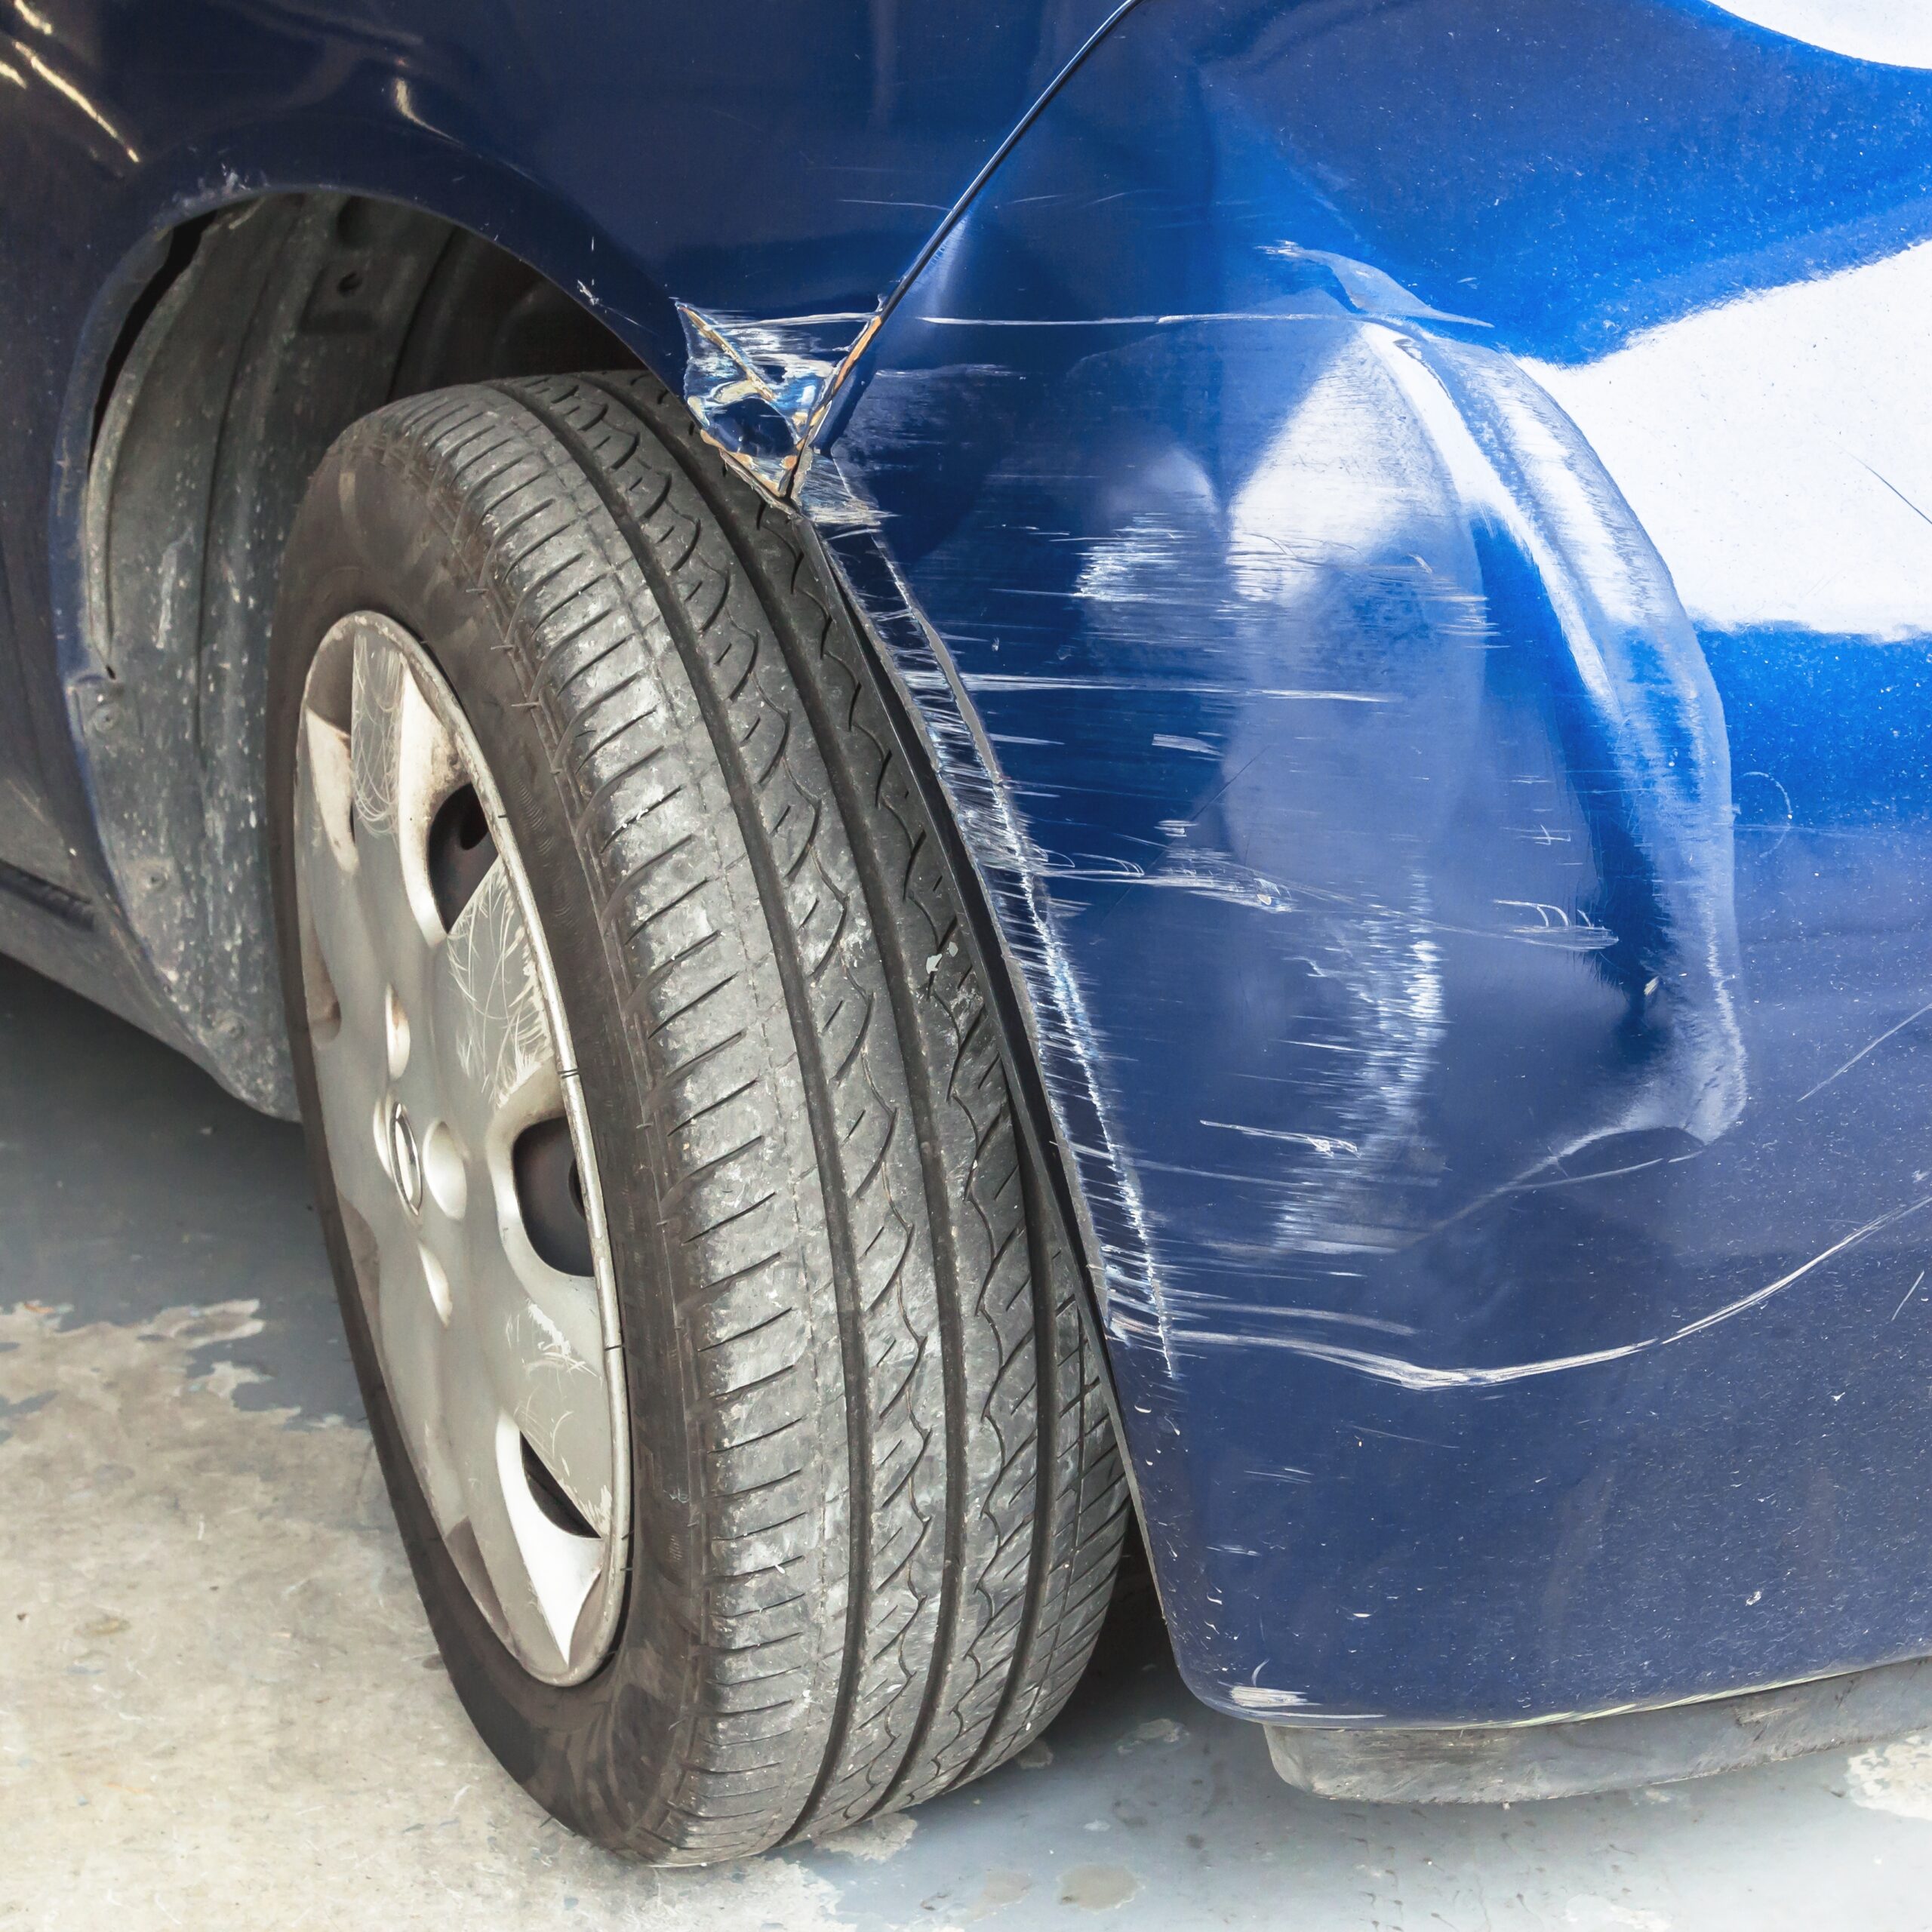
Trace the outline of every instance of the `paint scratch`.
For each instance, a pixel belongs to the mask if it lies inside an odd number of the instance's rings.
[[[1800,1097],[1800,1103],[1810,1099],[1856,1066],[1872,1051],[1921,1017],[1932,1012],[1932,1002],[1928,1002],[1875,1038],[1854,1056]]]
[[[1832,1259],[1932,1204],[1931,1194],[1873,1219],[1764,1287],[1663,1335],[1549,1360],[1495,1366],[1435,1367],[1297,1337],[1177,1330],[1171,1337],[1172,1345],[1217,1344],[1275,1348],[1307,1358],[1355,1371],[1374,1380],[1420,1392],[1497,1386],[1625,1360],[1675,1345],[1720,1325],[1780,1294]]]

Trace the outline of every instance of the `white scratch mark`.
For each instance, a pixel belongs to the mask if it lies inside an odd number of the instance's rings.
[[[1924,1279],[1925,1271],[1922,1269],[1895,1310],[1891,1320],[1895,1321],[1915,1293]]]
[[[1305,1694],[1296,1691],[1274,1690],[1254,1684],[1231,1686],[1229,1694],[1231,1701],[1242,1709],[1266,1712],[1281,1712],[1307,1706],[1309,1701]]]
[[[1800,1103],[1807,1100],[1841,1077],[1879,1046],[1928,1013],[1932,1013],[1932,1002],[1928,1002],[1869,1043],[1856,1054],[1800,1097]]]
[[[1388,694],[1321,688],[1268,688],[1236,684],[1152,678],[1094,678],[986,672],[960,675],[960,682],[971,694],[1048,691],[1102,693],[1149,693],[1177,698],[1237,697],[1243,699],[1383,705],[1397,701]]]
[[[1202,1126],[1235,1133],[1247,1137],[1304,1145],[1327,1157],[1339,1152],[1358,1155],[1361,1150],[1357,1143],[1340,1138],[1284,1130],[1272,1130],[1203,1118],[1200,1123]]]
[[[1356,1371],[1373,1379],[1420,1392],[1496,1386],[1624,1360],[1681,1343],[1722,1324],[1780,1294],[1826,1263],[1878,1232],[1932,1205],[1930,1194],[1870,1220],[1803,1263],[1763,1287],[1666,1334],[1549,1360],[1491,1367],[1433,1367],[1297,1337],[1184,1331],[1174,1338],[1185,1343],[1277,1348],[1309,1358]]]

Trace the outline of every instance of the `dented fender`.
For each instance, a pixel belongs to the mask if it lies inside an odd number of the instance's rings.
[[[1369,10],[1143,0],[1097,35],[877,312],[744,327],[687,315],[691,401],[724,445],[814,521],[919,716],[1027,999],[1058,1131],[1076,1171],[1151,1552],[1184,1670],[1211,1703],[1279,1723],[1503,1724],[1707,1696],[1932,1651],[1932,1561],[1906,1499],[1926,1481],[1932,1314],[1910,1305],[1932,1224],[1932,1088],[1923,1078],[1932,859],[1932,428],[1912,317],[1932,294],[1932,81],[1697,5],[1573,0]]]

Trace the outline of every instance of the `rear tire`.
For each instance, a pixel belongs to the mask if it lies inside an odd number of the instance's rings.
[[[458,1691],[492,1749],[540,1803],[595,1841],[669,1863],[740,1856],[926,1798],[1002,1762],[1047,1724],[1077,1682],[1105,1613],[1128,1506],[1071,1252],[1011,1100],[1003,1041],[947,874],[860,641],[790,524],[700,442],[679,403],[646,377],[624,375],[448,390],[387,408],[347,432],[315,478],[289,540],[275,632],[269,715],[272,829],[285,986],[318,1201],[377,1444],[425,1603]],[[442,1540],[398,1424],[335,1192],[309,1032],[292,811],[305,679],[325,635],[354,612],[379,612],[420,644],[455,695],[501,795],[567,1014],[602,1193],[628,1395],[632,1510],[624,1604],[602,1664],[580,1682],[541,1681],[501,1642]]]

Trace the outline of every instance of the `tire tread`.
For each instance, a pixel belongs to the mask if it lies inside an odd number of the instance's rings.
[[[366,418],[348,441],[411,476],[491,595],[545,750],[569,803],[645,1088],[640,1100],[674,1178],[664,1204],[689,1266],[675,1292],[697,1454],[685,1583],[692,1622],[675,1747],[611,1812],[611,1837],[666,1861],[738,1857],[919,1801],[1004,1761],[1049,1722],[1078,1681],[1106,1607],[1128,1505],[1075,1263],[1016,1121],[1001,1041],[940,858],[860,639],[794,525],[704,445],[677,400],[645,376],[543,378],[417,398]]]

